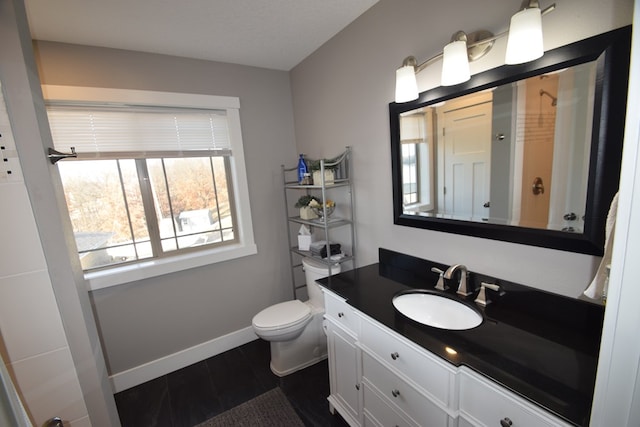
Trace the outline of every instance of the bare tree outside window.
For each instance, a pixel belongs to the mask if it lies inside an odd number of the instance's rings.
[[[227,185],[228,168],[224,156],[208,157],[68,161],[60,164],[60,172],[65,192],[67,204],[83,269],[88,270],[116,264],[163,256],[167,253],[207,245],[235,241],[234,220],[230,198],[231,192]],[[154,217],[157,232],[150,232],[148,219]],[[139,170],[147,171],[148,179],[140,176]],[[145,203],[143,194],[150,195]],[[154,247],[153,240],[160,244]]]

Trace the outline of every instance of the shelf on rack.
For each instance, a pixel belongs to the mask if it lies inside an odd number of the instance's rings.
[[[324,227],[325,225],[324,221],[320,219],[315,219],[307,220],[303,219],[298,216],[288,217],[288,220],[296,223],[308,225],[314,227]],[[351,222],[349,219],[334,217],[336,218],[331,218],[327,221],[326,226],[331,227],[336,227],[344,225],[351,224]]]
[[[346,255],[342,258],[338,260],[332,260],[324,258],[314,255],[309,251],[305,251],[301,250],[294,246],[295,247],[291,247],[291,251],[300,255],[304,257],[312,258],[321,262],[327,265],[332,265],[337,263],[341,263],[353,260],[353,256]]]
[[[322,185],[302,185],[295,182],[288,182],[285,184],[285,188],[290,189],[322,189]],[[336,179],[333,184],[326,184],[324,188],[327,189],[341,187],[349,185],[349,179]]]

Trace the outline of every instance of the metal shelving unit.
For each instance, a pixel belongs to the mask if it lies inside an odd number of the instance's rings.
[[[344,152],[331,163],[324,160],[319,161],[321,182],[310,185],[300,185],[297,180],[297,166],[288,169],[282,164],[282,172],[288,241],[290,242],[289,253],[293,296],[297,299],[297,291],[306,287],[306,283],[298,285],[296,277],[304,277],[303,273],[296,276],[296,270],[302,268],[302,257],[308,257],[313,258],[327,265],[330,273],[333,265],[338,264],[350,263],[352,269],[356,269],[355,250],[354,201],[355,201],[352,178],[351,149],[348,145]],[[340,203],[340,216],[327,216],[326,207],[323,202],[324,215],[321,219],[303,219],[298,215],[290,215],[293,206],[300,196],[306,194],[318,197],[324,202],[335,192],[347,191],[346,203]],[[315,256],[309,251],[300,250],[297,245],[298,227],[291,227],[295,225],[307,225],[313,234],[326,242],[326,252],[330,254],[330,243],[340,243],[345,256],[338,260],[332,260]],[[343,241],[332,240],[331,236],[335,236],[337,231],[344,231],[345,228],[349,228],[348,241],[344,241],[344,233],[341,234]],[[335,175],[334,182],[329,184],[325,183],[325,173],[326,169],[333,169]]]

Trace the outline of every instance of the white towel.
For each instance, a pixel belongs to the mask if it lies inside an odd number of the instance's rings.
[[[603,297],[605,289],[605,284],[608,274],[607,267],[611,262],[611,256],[615,231],[615,224],[617,211],[618,197],[618,193],[616,193],[611,203],[607,217],[605,231],[605,240],[604,253],[601,261],[599,265],[595,276],[590,284],[584,292],[585,296],[592,299],[600,299]]]

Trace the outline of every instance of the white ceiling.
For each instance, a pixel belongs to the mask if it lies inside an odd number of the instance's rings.
[[[115,48],[218,61],[288,71],[376,3],[377,0],[125,0],[24,0],[33,39]]]

